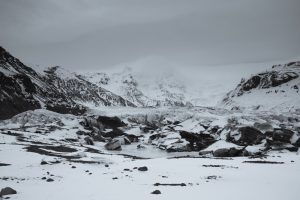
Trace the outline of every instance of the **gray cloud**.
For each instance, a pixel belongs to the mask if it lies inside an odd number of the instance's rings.
[[[160,57],[175,63],[179,66],[194,66],[230,64],[249,62],[261,62],[286,59],[300,55],[300,0],[294,0],[189,0],[184,1],[178,0],[112,0],[102,1],[92,0],[86,1],[62,0],[58,1],[52,0],[39,1],[35,0],[1,0],[0,5],[0,44],[28,63],[40,64],[44,66],[55,65],[61,65],[71,69],[95,69],[99,70],[124,63],[129,63],[151,57]]]

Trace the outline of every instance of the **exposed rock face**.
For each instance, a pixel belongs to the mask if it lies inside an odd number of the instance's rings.
[[[238,84],[236,88],[228,93],[223,100],[222,105],[228,107],[232,109],[239,108],[266,109],[274,108],[279,109],[300,109],[300,100],[296,103],[295,99],[300,99],[300,94],[299,90],[300,86],[300,62],[292,62],[287,64],[273,66],[272,69],[266,71],[262,73],[259,73],[250,77],[246,80],[244,79]]]
[[[236,136],[229,135],[228,141],[235,143],[235,144],[245,146],[259,144],[265,137],[263,133],[256,129],[252,127],[246,126],[248,127],[242,127],[238,129],[238,133],[236,133]]]
[[[90,82],[75,74],[68,72],[60,67],[52,67],[40,73],[25,65],[19,60],[11,55],[4,49],[0,46],[0,115],[0,119],[7,119],[19,113],[24,111],[42,108],[42,105],[49,110],[65,114],[69,114],[80,115],[86,112],[86,108],[78,102],[87,102],[97,105],[110,106],[114,105],[119,106],[135,106],[134,104],[113,93],[102,88]]]
[[[1,46],[0,49],[0,68],[4,69],[0,71],[0,120],[7,119],[21,112],[41,108],[41,107],[38,101],[34,99],[33,95],[36,93],[36,88],[29,77],[24,74],[13,73],[9,73],[10,69],[16,71],[15,67],[16,69],[20,65],[24,67],[23,71],[34,73],[30,69],[25,66],[18,60],[10,56],[10,54],[5,51]]]

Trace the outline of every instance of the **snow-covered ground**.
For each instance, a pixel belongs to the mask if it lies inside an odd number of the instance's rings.
[[[86,131],[80,124],[83,118],[82,116],[65,115],[43,110],[29,111],[18,115],[9,120],[0,122],[0,188],[11,187],[17,191],[17,195],[10,195],[11,199],[57,199],[92,199],[118,200],[123,199],[181,199],[185,198],[222,199],[284,199],[294,200],[298,199],[298,187],[300,183],[300,159],[299,152],[290,152],[286,150],[276,151],[270,151],[267,155],[256,158],[246,157],[220,158],[199,156],[199,152],[175,152],[169,153],[146,141],[152,133],[141,133],[138,128],[128,121],[130,117],[137,120],[146,113],[149,121],[160,115],[164,116],[166,120],[177,120],[181,121],[179,128],[186,130],[198,132],[204,130],[200,124],[208,123],[212,126],[224,126],[228,120],[234,117],[242,124],[251,126],[255,122],[263,122],[268,121],[274,127],[280,123],[289,126],[287,118],[298,117],[297,113],[282,113],[278,115],[269,112],[263,113],[230,111],[200,107],[192,108],[165,108],[156,109],[146,108],[106,108],[90,111],[90,114],[118,116],[129,125],[128,133],[143,136],[141,140],[128,145],[122,145],[122,151],[109,151],[104,148],[104,142],[97,142],[93,145],[86,144],[82,135],[78,135],[77,131]],[[237,146],[231,143],[227,143],[221,139],[205,150]],[[166,143],[177,137],[175,132],[156,142]],[[148,171],[141,171],[137,168],[147,166]],[[151,193],[158,189],[162,194],[156,195]],[[142,144],[145,148],[137,149],[138,144]],[[248,146],[253,149],[261,147],[257,146]],[[300,126],[295,121],[292,126]],[[41,161],[47,162],[42,166]]]
[[[1,135],[1,149],[0,153],[1,161],[12,165],[6,166],[1,166],[0,175],[1,179],[0,184],[1,188],[9,186],[18,191],[17,195],[11,195],[11,199],[21,199],[25,200],[40,199],[54,199],[58,200],[73,199],[104,199],[108,200],[127,199],[181,199],[185,198],[222,199],[270,199],[274,200],[285,199],[294,200],[298,199],[298,187],[300,183],[300,156],[296,153],[274,154],[263,160],[281,162],[285,164],[266,164],[244,163],[248,158],[221,159],[199,158],[182,158],[176,159],[158,158],[143,160],[134,160],[117,155],[91,155],[93,159],[101,161],[100,164],[84,164],[71,162],[60,158],[60,163],[45,165],[40,164],[42,160],[50,161],[56,158],[24,151],[24,145],[17,144],[13,136],[7,136]],[[155,183],[170,184],[183,183],[187,186],[154,186]],[[148,171],[139,171],[133,168],[147,166]],[[162,195],[149,194],[155,190],[160,190]],[[54,182],[46,182],[47,178],[53,178]],[[105,168],[105,164],[110,165]]]

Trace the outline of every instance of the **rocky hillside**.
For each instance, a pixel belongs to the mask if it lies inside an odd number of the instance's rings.
[[[102,88],[60,68],[61,67],[52,67],[40,73],[25,65],[21,61],[14,57],[3,48],[0,46],[0,114],[1,112],[0,119],[7,119],[21,112],[34,109],[43,108],[62,113],[83,114],[86,110],[84,105],[88,104],[108,106],[112,105],[121,106],[135,106],[134,104],[113,93]]]
[[[261,73],[254,75],[247,79],[242,79],[236,88],[227,94],[223,100],[221,104],[233,109],[243,108],[248,108],[264,110],[273,109],[280,109],[285,111],[292,110],[296,110],[300,108],[300,94],[299,90],[300,86],[300,61],[296,62],[292,62],[282,65],[274,65],[271,69]]]

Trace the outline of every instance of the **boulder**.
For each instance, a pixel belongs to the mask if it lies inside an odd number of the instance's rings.
[[[109,142],[105,145],[105,148],[108,150],[122,150],[121,143],[119,140],[113,140]]]
[[[152,194],[161,194],[161,191],[159,190],[154,190],[154,191],[150,193]]]
[[[213,152],[213,156],[216,157],[233,157],[242,156],[246,156],[248,155],[246,150],[243,148],[238,148],[232,147],[230,148],[221,148],[214,151]]]
[[[141,171],[148,171],[148,168],[145,166],[141,167],[139,167],[138,170]]]
[[[127,125],[123,122],[122,122],[120,118],[116,117],[100,116],[97,118],[97,122],[103,124],[104,127],[106,128],[110,128],[114,129],[120,127],[126,126]]]
[[[261,123],[255,122],[253,126],[255,128],[261,131],[268,131],[273,130],[273,128],[271,124],[267,123]]]
[[[123,131],[117,128],[114,129],[108,132],[102,132],[101,135],[105,137],[108,137],[113,138],[121,136],[125,134]]]
[[[94,144],[93,140],[89,137],[85,137],[84,139],[88,145],[94,145]]]
[[[0,197],[7,195],[16,194],[17,194],[17,191],[13,189],[10,187],[6,187],[2,189],[0,193]]]
[[[97,134],[93,136],[93,140],[96,141],[101,142],[105,142],[106,141],[104,137],[100,134]]]
[[[206,148],[212,144],[216,141],[211,135],[207,134],[198,134],[192,133],[185,131],[180,131],[180,136],[186,140],[190,143],[190,147],[194,150],[201,150]],[[194,147],[194,145],[196,145],[196,149]]]
[[[231,142],[235,144],[244,146],[253,145],[259,144],[265,138],[264,134],[260,131],[252,127],[246,126],[248,127],[242,127],[238,129],[238,132],[236,136],[238,136],[239,137],[234,137],[234,136],[230,134],[227,140],[229,140],[229,142]]]
[[[266,136],[270,138],[272,141],[276,142],[287,143],[291,143],[291,139],[294,134],[294,132],[290,130],[282,128],[277,128],[272,131],[270,131],[266,132]]]

